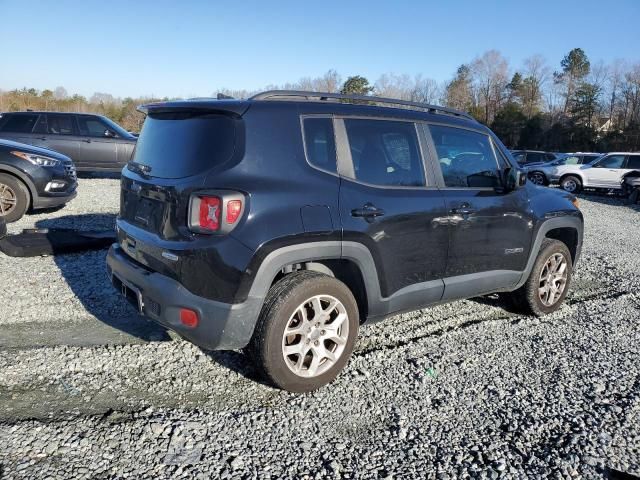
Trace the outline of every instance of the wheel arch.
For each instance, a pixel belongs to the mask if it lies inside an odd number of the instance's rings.
[[[249,293],[249,297],[265,298],[268,291],[274,283],[290,273],[302,270],[310,270],[329,275],[334,277],[346,284],[352,292],[358,305],[361,320],[364,321],[375,307],[375,300],[380,297],[377,273],[373,259],[367,248],[363,245],[358,244],[354,247],[351,242],[331,241],[324,241],[299,244],[283,247],[272,252],[264,258],[257,272]]]
[[[37,191],[35,185],[29,178],[29,177],[22,172],[18,169],[10,166],[11,165],[0,165],[0,173],[9,175],[15,178],[21,182],[26,188],[29,195],[28,201],[29,203],[28,208],[32,208],[34,200],[37,196]]]
[[[583,236],[583,221],[581,217],[577,215],[566,215],[566,216],[551,218],[546,220],[539,227],[532,245],[524,272],[515,288],[521,287],[526,281],[531,273],[542,244],[545,239],[550,238],[565,242],[571,253],[573,266],[577,263],[581,252]]]

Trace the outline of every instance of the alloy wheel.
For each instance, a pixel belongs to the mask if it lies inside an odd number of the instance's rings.
[[[569,179],[564,182],[562,186],[564,190],[570,193],[574,192],[577,188],[577,185],[574,179]]]
[[[283,333],[282,350],[285,362],[290,370],[296,375],[307,378],[319,376],[327,371],[333,366],[343,353],[349,336],[349,327],[348,316],[345,306],[335,297],[328,295],[315,295],[299,305],[289,319]]]
[[[12,188],[5,184],[0,183],[0,216],[5,216],[15,209],[17,205],[17,196],[15,192]]]
[[[567,269],[568,265],[567,258],[561,253],[554,253],[548,258],[543,267],[540,274],[538,291],[541,302],[548,307],[555,305],[561,297],[566,287],[568,275]]]
[[[537,185],[544,185],[545,181],[543,174],[536,172],[531,175],[530,178],[532,182],[533,183]]]

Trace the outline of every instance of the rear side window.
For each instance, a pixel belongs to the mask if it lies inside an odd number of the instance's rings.
[[[180,178],[195,175],[220,165],[231,158],[235,145],[235,123],[231,118],[221,115],[196,112],[179,112],[175,113],[152,113],[146,118],[138,140],[132,161],[134,169],[139,166],[149,176],[165,178]]]
[[[425,186],[424,172],[415,125],[408,122],[360,119],[345,119],[344,121],[352,158],[355,176],[356,180],[375,185],[386,186]]]
[[[47,134],[70,135],[74,135],[73,115],[65,115],[47,114]]]
[[[3,123],[0,119],[0,131],[10,133],[31,133],[38,118],[38,114],[15,114],[13,115],[8,115]]]
[[[435,146],[446,187],[461,188],[481,188],[496,187],[500,185],[498,165],[488,135],[463,129],[434,125],[430,125],[429,127]]]
[[[336,160],[336,151],[333,124],[331,118],[304,118],[303,123],[304,139],[307,158],[310,164],[316,167],[329,172],[337,173]]]
[[[628,157],[628,161],[627,168],[630,169],[636,169],[640,170],[640,155],[633,155]]]
[[[526,161],[527,165],[529,163],[546,162],[546,158],[545,154],[537,152],[527,152]]]

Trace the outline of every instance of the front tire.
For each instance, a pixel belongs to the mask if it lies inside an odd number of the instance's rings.
[[[266,378],[277,387],[296,393],[313,391],[331,382],[346,365],[355,345],[359,326],[359,317],[357,303],[348,287],[335,278],[312,271],[301,271],[284,277],[270,289],[259,317],[254,334],[248,348],[249,352]]]
[[[582,184],[581,180],[577,177],[572,175],[568,175],[561,180],[560,185],[562,189],[570,193],[576,193],[580,192],[582,188]]]
[[[532,183],[537,184],[535,185],[547,186],[549,183],[544,173],[543,173],[539,171],[534,171],[529,174],[529,177]]]
[[[564,243],[554,239],[544,239],[534,265],[529,277],[524,285],[515,291],[505,294],[506,298],[514,308],[523,313],[541,316],[551,313],[559,309],[567,294],[570,285],[572,272],[572,261],[570,252]]]
[[[8,223],[14,222],[20,219],[26,212],[29,206],[30,200],[28,191],[22,182],[13,176],[5,174],[0,174],[0,216]]]

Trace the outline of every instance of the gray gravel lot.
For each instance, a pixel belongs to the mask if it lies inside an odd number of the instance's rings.
[[[0,478],[572,478],[608,478],[612,469],[640,476],[640,209],[606,197],[591,195],[580,200],[587,221],[583,254],[568,301],[557,313],[539,320],[504,311],[496,298],[468,300],[400,316],[362,329],[354,356],[344,373],[331,385],[310,395],[293,395],[262,384],[240,352],[205,352],[139,317],[110,287],[103,268],[106,251],[29,259],[0,258]],[[9,229],[14,232],[30,226],[76,226],[88,229],[111,227],[118,209],[120,181],[113,179],[81,179],[79,197],[59,212],[27,216]]]

